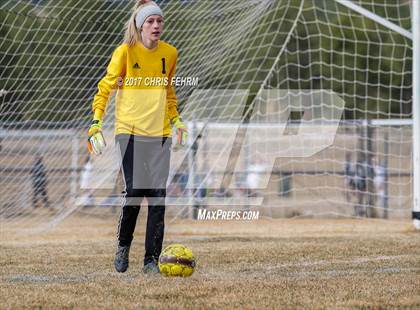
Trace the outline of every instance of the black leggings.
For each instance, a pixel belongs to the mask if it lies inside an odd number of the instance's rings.
[[[166,184],[169,172],[171,139],[164,137],[146,137],[122,134],[116,135],[116,142],[119,146],[121,156],[123,179],[125,184],[124,197],[125,197],[120,216],[118,228],[118,236],[119,244],[126,246],[131,244],[141,203],[144,197],[148,199],[148,211],[145,244],[145,255],[144,262],[145,264],[158,259],[162,248],[164,233],[165,200],[166,194]]]

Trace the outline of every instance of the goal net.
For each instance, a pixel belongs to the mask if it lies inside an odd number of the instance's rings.
[[[179,84],[177,90],[180,110],[189,127],[189,148],[173,154],[168,189],[168,212],[174,217],[192,217],[202,208],[254,208],[269,217],[327,216],[409,218],[412,205],[412,122],[412,53],[410,1],[360,0],[351,2],[330,0],[266,0],[224,1],[197,0],[171,1],[158,1],[165,13],[165,31],[162,39],[176,46],[179,52],[177,76],[198,79],[198,85]],[[133,1],[83,1],[43,0],[21,1],[6,0],[0,3],[0,73],[1,77],[0,96],[0,216],[3,223],[18,222],[26,226],[56,222],[75,212],[82,214],[94,212],[105,213],[118,207],[121,195],[121,182],[113,152],[113,98],[109,103],[104,121],[106,138],[109,143],[104,156],[89,158],[86,148],[86,134],[91,115],[91,105],[98,82],[104,74],[112,52],[121,42],[125,23],[131,12]],[[49,207],[43,207],[46,195]]]

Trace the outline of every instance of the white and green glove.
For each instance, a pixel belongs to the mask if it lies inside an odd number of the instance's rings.
[[[101,154],[106,145],[106,144],[102,131],[102,121],[100,120],[96,120],[94,119],[91,124],[89,128],[88,135],[88,149],[91,154],[93,154],[97,155]]]
[[[178,116],[173,119],[172,118],[172,123],[176,130],[176,137],[177,135],[176,143],[173,150],[177,150],[187,145],[188,139],[188,133],[187,128],[180,117]]]

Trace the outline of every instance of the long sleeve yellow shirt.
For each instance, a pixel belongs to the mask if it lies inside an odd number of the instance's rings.
[[[159,41],[157,47],[151,50],[138,43],[130,47],[125,43],[116,48],[109,63],[105,77],[98,83],[98,91],[94,98],[92,109],[95,114],[104,112],[111,92],[116,88],[115,135],[120,133],[148,136],[171,136],[170,120],[178,116],[176,94],[171,82],[176,70],[177,56],[177,48],[163,41]]]

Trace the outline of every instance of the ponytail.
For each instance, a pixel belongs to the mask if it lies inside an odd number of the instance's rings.
[[[129,19],[126,23],[125,27],[125,31],[123,43],[130,45],[128,46],[132,46],[138,42],[142,42],[141,37],[140,31],[136,26],[136,16],[139,11],[144,7],[148,5],[153,5],[157,6],[157,5],[154,1],[150,0],[136,0],[135,3],[133,11]]]
[[[147,3],[152,2],[151,0],[137,0],[135,6],[134,5],[134,10],[136,10],[141,6]]]

